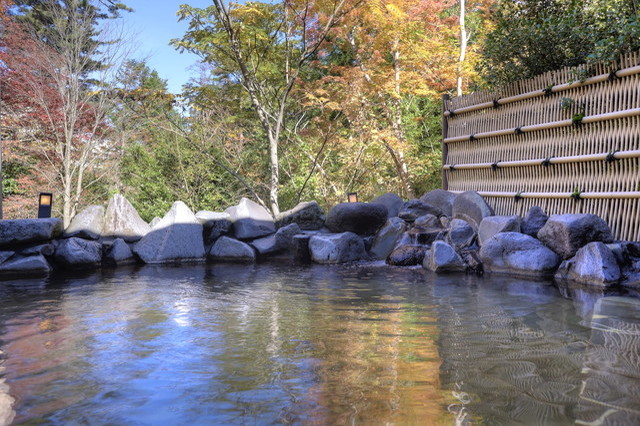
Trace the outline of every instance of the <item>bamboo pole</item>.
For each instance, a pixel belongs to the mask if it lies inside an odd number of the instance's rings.
[[[444,139],[445,144],[460,142],[476,139],[481,139],[493,137],[504,136],[513,134],[524,133],[572,126],[574,123],[573,119],[556,121],[551,122],[500,130],[467,135]],[[599,122],[636,116],[640,116],[640,107],[626,110],[583,117],[581,123],[586,124]]]
[[[640,74],[640,66],[636,66],[620,70],[613,73],[607,73],[591,77],[583,81],[576,81],[555,85],[549,88],[549,91],[542,89],[533,91],[518,95],[495,100],[497,102],[486,102],[479,104],[461,108],[455,110],[453,115],[457,115],[494,107],[504,105],[515,102],[526,100],[537,97],[544,96],[548,93],[558,93],[578,87],[583,87],[603,82],[613,78],[622,78],[637,74]],[[451,111],[445,111],[444,114],[447,117],[451,115]]]
[[[482,191],[477,191],[479,195],[484,197],[503,198],[528,198],[551,199],[567,199],[574,198],[575,194],[567,192],[504,192]],[[589,192],[579,193],[579,199],[640,199],[640,191],[632,191],[628,192]],[[458,195],[466,191],[449,191]]]
[[[548,164],[562,164],[578,162],[582,162],[599,161],[611,159],[619,159],[640,158],[640,150],[632,150],[630,151],[623,151],[608,153],[602,153],[560,157],[553,157],[546,159],[542,158],[538,159],[511,161],[498,161],[494,163],[479,163],[455,164],[447,164],[443,165],[443,170],[451,170],[452,167],[459,170],[469,170],[491,168],[495,166],[499,168],[515,167],[539,166],[548,160]]]
[[[448,152],[448,147],[445,141],[448,135],[448,117],[443,114],[442,123],[442,164],[446,164],[447,160]],[[448,182],[447,175],[443,169],[442,176],[442,189],[447,191],[448,187]],[[447,93],[442,96],[442,104],[443,112],[447,107],[448,102],[449,104],[450,97]]]

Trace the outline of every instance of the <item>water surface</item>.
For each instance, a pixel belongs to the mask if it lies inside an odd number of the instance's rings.
[[[577,289],[562,291],[546,283],[500,278],[484,279],[465,275],[437,276],[420,270],[367,267],[194,265],[179,267],[147,267],[45,279],[0,282],[0,424],[3,398],[14,398],[15,424],[389,424],[640,424],[640,304],[638,299]]]

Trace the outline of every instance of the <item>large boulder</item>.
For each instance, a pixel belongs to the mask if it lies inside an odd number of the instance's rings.
[[[223,212],[198,211],[195,216],[203,226],[203,235],[206,242],[213,242],[221,236],[229,233],[232,226],[231,217],[229,213]]]
[[[293,223],[297,224],[301,230],[317,230],[323,228],[325,221],[325,216],[323,210],[317,202],[313,201],[309,202],[301,202],[292,209],[281,213],[276,216],[276,227],[281,228]]]
[[[36,242],[43,242],[51,240],[61,234],[63,230],[63,225],[61,220],[56,218],[48,219],[28,219],[0,220],[0,248],[5,248],[14,249],[19,245]]]
[[[443,214],[441,209],[426,203],[417,199],[413,199],[415,200],[410,200],[404,203],[402,208],[398,215],[399,217],[408,222],[413,222],[419,217],[429,214],[436,216],[440,216]]]
[[[386,261],[387,264],[397,266],[408,266],[421,265],[425,257],[427,251],[427,247],[423,245],[401,245],[396,247],[388,257]]]
[[[258,254],[262,256],[279,253],[288,250],[291,246],[293,237],[301,232],[300,228],[296,223],[292,223],[279,229],[276,233],[269,236],[254,240],[250,244],[258,253]]]
[[[0,274],[13,275],[45,275],[50,272],[51,267],[43,255],[23,256],[16,255],[4,261],[0,265]]]
[[[617,283],[621,277],[621,272],[615,257],[611,250],[603,242],[592,242],[579,249],[573,258],[565,261],[561,264],[556,274],[556,279],[575,281],[584,284],[601,286],[605,287]]]
[[[123,196],[116,193],[110,201],[106,211],[104,221],[103,236],[121,238],[128,242],[134,242],[139,240],[151,230],[151,226],[144,221],[130,202]]]
[[[404,200],[394,193],[388,192],[377,197],[370,201],[371,204],[380,204],[384,205],[387,209],[388,213],[388,218],[394,217],[398,215],[404,204]]]
[[[388,213],[387,209],[384,205],[358,202],[359,203],[342,203],[335,206],[329,212],[326,222],[326,226],[334,233],[352,232],[361,235],[373,235],[386,223]]]
[[[496,234],[481,247],[479,254],[485,271],[491,272],[540,277],[548,276],[554,273],[561,260],[559,256],[535,238],[525,234],[513,232],[504,232]]]
[[[452,211],[453,217],[465,220],[468,223],[477,230],[479,225],[485,217],[492,216],[494,215],[494,211],[478,193],[474,191],[468,191],[457,195],[454,201]]]
[[[529,210],[525,216],[521,224],[521,232],[531,236],[536,237],[539,231],[545,224],[549,218],[539,206],[532,206]]]
[[[466,221],[462,219],[453,219],[449,224],[449,229],[445,240],[456,249],[460,249],[472,246],[476,242],[477,234],[473,227]]]
[[[105,214],[105,210],[103,206],[94,205],[84,209],[74,217],[64,233],[64,237],[75,237],[93,240],[99,239],[103,233]]]
[[[502,232],[521,232],[521,218],[516,215],[512,216],[492,216],[486,217],[482,220],[478,229],[478,241],[480,246],[491,238],[496,234]]]
[[[614,241],[610,228],[603,219],[596,215],[592,214],[564,214],[562,215],[552,215],[538,233],[537,237],[541,241],[548,247],[565,259],[573,257],[580,248],[593,241],[597,241],[608,243]]]
[[[255,251],[253,249],[250,245],[241,241],[226,236],[222,236],[216,240],[216,241],[210,250],[209,255],[210,258],[217,261],[250,263],[255,261],[256,257]]]
[[[239,239],[244,240],[254,239],[275,233],[276,229],[274,220],[270,214],[265,208],[254,202],[246,198],[242,198],[238,205],[229,208],[224,211],[230,215],[230,219],[233,224],[234,235]]]
[[[445,190],[439,189],[435,189],[423,195],[419,200],[423,202],[433,206],[440,209],[445,216],[451,217],[453,214],[453,204],[457,194]]]
[[[57,263],[66,267],[73,268],[83,268],[94,267],[100,265],[102,260],[102,244],[99,242],[73,237],[67,239],[61,240],[56,249],[54,257]]]
[[[406,228],[406,223],[401,219],[397,217],[390,217],[387,221],[383,228],[380,229],[376,235],[370,253],[374,258],[382,260],[386,259],[400,239]]]
[[[312,260],[317,263],[328,264],[332,264],[348,262],[364,259],[367,257],[364,243],[361,237],[351,232],[344,232],[337,234],[320,234],[312,236],[309,242],[309,248]]]
[[[450,245],[443,241],[435,241],[428,252],[427,252],[423,261],[423,267],[434,272],[464,272],[466,268],[466,264],[459,254]]]
[[[202,234],[202,225],[185,203],[178,201],[172,205],[170,210],[155,227],[134,246],[134,252],[146,263],[161,263],[179,261],[197,261],[204,260],[204,244]]]
[[[121,238],[117,238],[109,245],[105,247],[103,245],[103,250],[104,254],[103,259],[106,263],[113,265],[123,265],[136,263],[136,260],[134,256],[132,251],[127,243]]]

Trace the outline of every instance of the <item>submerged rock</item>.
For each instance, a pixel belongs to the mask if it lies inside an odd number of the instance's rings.
[[[209,255],[212,260],[218,261],[251,263],[255,261],[256,257],[255,251],[253,249],[250,245],[241,241],[226,236],[222,236],[216,240],[216,241],[210,250]]]
[[[383,228],[380,229],[376,235],[370,253],[374,258],[382,260],[386,259],[400,239],[406,228],[406,223],[401,219],[397,217],[390,217],[387,221]]]
[[[462,219],[469,223],[476,231],[480,224],[485,217],[493,216],[495,211],[487,204],[483,197],[474,191],[467,191],[456,196],[453,204],[452,213],[454,218]]]
[[[441,210],[443,214],[449,217],[453,216],[453,204],[457,194],[441,189],[435,189],[423,195],[420,200]]]
[[[61,220],[56,218],[48,219],[24,219],[0,220],[0,248],[14,249],[18,246],[23,244],[39,242],[47,242],[60,235],[63,230],[63,225]]]
[[[45,257],[41,255],[23,256],[16,255],[0,264],[0,273],[10,275],[10,274],[29,275],[45,275],[49,273],[51,268]]]
[[[386,263],[390,265],[399,266],[413,266],[422,264],[428,247],[421,245],[402,245],[393,250],[387,259]]]
[[[601,286],[605,287],[618,282],[621,277],[620,269],[613,253],[606,245],[600,242],[592,242],[579,249],[576,254],[572,259],[564,261],[559,268],[556,274],[556,279],[575,281],[584,284]]]
[[[249,240],[261,237],[275,233],[276,229],[274,220],[270,214],[265,208],[254,202],[246,198],[242,198],[238,205],[229,208],[224,211],[230,215],[230,220],[233,224],[233,232],[237,239],[244,240]]]
[[[310,202],[301,202],[292,209],[281,213],[276,218],[276,227],[280,228],[294,223],[298,225],[301,230],[317,230],[323,228],[325,221],[325,216],[323,210],[317,202],[312,201]]]
[[[514,232],[505,232],[496,234],[481,247],[479,254],[480,258],[483,263],[485,271],[538,277],[550,275],[554,273],[561,260],[559,256],[536,239],[528,235]]]
[[[105,248],[104,246],[102,251],[105,253],[103,259],[106,263],[118,266],[123,265],[136,263],[136,260],[132,251],[127,243],[121,238],[118,238],[113,241],[113,243]]]
[[[100,265],[102,260],[102,246],[99,242],[73,237],[67,239],[61,240],[55,251],[55,261],[66,267],[75,268],[83,268],[94,267]]]
[[[365,259],[367,256],[364,243],[361,237],[351,232],[345,232],[337,234],[321,234],[312,236],[309,242],[309,248],[312,260],[317,263],[327,264],[348,262]]]
[[[384,194],[377,197],[370,201],[370,204],[380,204],[384,205],[387,209],[388,213],[388,218],[397,217],[405,202],[396,194],[389,192]]]
[[[151,226],[141,219],[138,213],[131,203],[123,196],[116,193],[110,201],[105,214],[104,222],[103,235],[108,237],[121,238],[128,242],[133,242],[138,241],[151,230]]]
[[[159,263],[179,261],[197,261],[204,260],[204,244],[202,234],[202,225],[188,207],[183,202],[179,201],[174,203],[169,211],[157,225],[134,246],[134,251],[144,263]]]
[[[386,222],[388,213],[387,208],[381,204],[359,203],[341,203],[333,207],[329,213],[326,222],[326,226],[334,233],[352,232],[361,236],[372,235],[376,233]]]
[[[64,237],[75,237],[93,240],[100,238],[103,232],[105,216],[105,210],[103,206],[94,205],[86,208],[79,213],[74,217],[64,233]]]
[[[562,215],[552,215],[538,233],[538,239],[544,243],[545,245],[565,259],[573,257],[579,249],[590,242],[597,241],[608,243],[614,241],[610,228],[603,219],[596,215],[592,214],[564,214]]]

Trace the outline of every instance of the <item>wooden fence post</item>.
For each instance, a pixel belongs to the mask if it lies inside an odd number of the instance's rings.
[[[444,141],[448,136],[448,117],[443,114],[448,108],[448,103],[451,97],[447,94],[442,95],[442,165],[447,164],[447,159],[448,149],[447,145]],[[448,190],[448,184],[446,172],[443,168],[442,173],[442,190]]]

